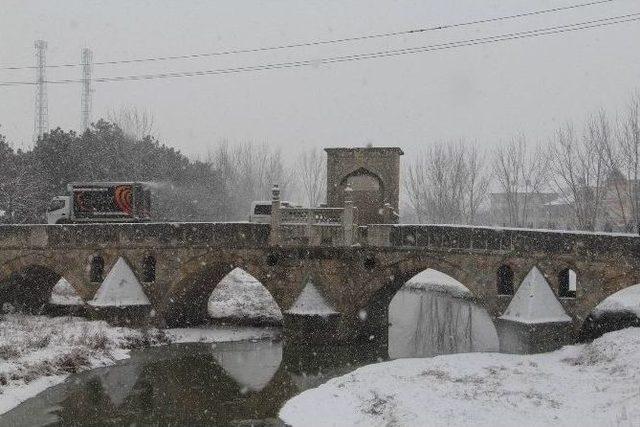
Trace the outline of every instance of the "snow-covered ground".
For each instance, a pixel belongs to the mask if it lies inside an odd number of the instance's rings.
[[[251,327],[229,326],[215,326],[212,327],[177,328],[164,330],[162,331],[169,342],[174,343],[194,343],[199,342],[210,343],[240,341],[270,339],[277,338],[280,334],[280,329],[276,327]]]
[[[456,354],[423,359],[403,359],[366,366],[299,395],[288,401],[280,411],[280,418],[291,426],[328,426],[347,425],[370,426],[397,425],[534,426],[549,425],[576,426],[628,426],[640,424],[640,328],[630,328],[606,334],[590,344],[568,346],[551,353],[524,356],[492,353]]]
[[[282,322],[282,313],[276,302],[266,288],[255,278],[241,269],[235,268],[221,280],[212,293],[208,302],[208,314],[215,319],[250,321],[278,324]]]
[[[176,342],[216,342],[274,338],[279,333],[276,329],[229,327],[157,330],[140,330],[109,326],[105,321],[90,321],[75,317],[51,317],[16,314],[5,314],[0,321],[0,415],[48,387],[62,382],[69,374],[98,367],[112,365],[118,360],[127,358],[130,349]]]

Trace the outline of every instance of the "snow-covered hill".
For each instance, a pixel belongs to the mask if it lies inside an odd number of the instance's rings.
[[[492,353],[456,354],[423,359],[403,359],[366,366],[299,395],[288,401],[280,411],[280,417],[286,424],[294,426],[384,426],[388,425],[469,426],[601,426],[605,425],[628,426],[640,424],[640,393],[637,388],[640,377],[640,328],[630,328],[604,335],[590,344],[569,346],[551,353],[524,356]]]

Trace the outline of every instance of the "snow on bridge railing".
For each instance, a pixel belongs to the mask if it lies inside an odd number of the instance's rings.
[[[110,245],[159,247],[166,246],[264,246],[268,244],[270,225],[244,222],[227,223],[201,222],[168,222],[164,223],[124,223],[45,225],[0,225],[0,249],[13,248],[22,249],[30,247],[94,247],[98,245],[106,248]]]
[[[553,230],[456,225],[392,225],[370,226],[369,235],[374,236],[377,244],[398,247],[422,247],[440,249],[484,251],[499,251],[503,252],[518,251],[526,252],[537,251],[549,253],[567,253],[579,251],[597,254],[610,254],[614,253],[635,256],[640,255],[640,236],[634,234]]]
[[[327,207],[309,208],[287,207],[282,207],[281,212],[282,216],[281,223],[300,224],[332,224],[340,224],[342,220],[342,214],[345,208]]]

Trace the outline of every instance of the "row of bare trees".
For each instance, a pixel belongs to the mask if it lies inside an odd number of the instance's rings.
[[[235,220],[244,218],[248,215],[251,202],[271,200],[271,190],[274,183],[279,184],[282,198],[286,200],[299,201],[315,207],[324,201],[326,182],[326,169],[324,153],[314,148],[300,151],[291,167],[286,163],[279,148],[273,148],[266,144],[258,144],[251,142],[231,145],[228,141],[223,141],[213,151],[209,152],[206,161],[220,176],[223,187],[219,190],[224,208],[224,220]]]
[[[640,219],[640,92],[635,92],[618,118],[613,121],[603,110],[591,115],[581,127],[569,122],[559,127],[546,144],[531,144],[523,134],[503,142],[491,152],[481,152],[475,145],[459,141],[432,145],[408,163],[404,179],[405,195],[414,219],[425,222],[475,224],[495,222],[495,218],[489,218],[489,194],[494,193],[493,203],[500,207],[504,222],[512,226],[525,226],[533,223],[540,205],[557,195],[556,202],[565,205],[571,217],[569,222],[577,229],[592,230],[614,224],[619,228],[629,231],[636,230]]]
[[[433,145],[417,156],[408,166],[404,183],[407,197],[416,217],[419,222],[430,221],[440,223],[468,223],[472,224],[476,221],[479,209],[486,196],[489,182],[484,166],[483,158],[476,148],[466,145],[462,140],[454,143]]]

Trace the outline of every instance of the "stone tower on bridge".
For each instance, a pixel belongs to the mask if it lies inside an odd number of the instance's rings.
[[[352,200],[356,209],[356,224],[367,224],[396,223],[398,218],[400,177],[400,157],[404,153],[399,147],[367,147],[365,148],[326,148],[327,156],[327,206],[332,207],[344,207],[345,188],[349,185],[353,191]]]

